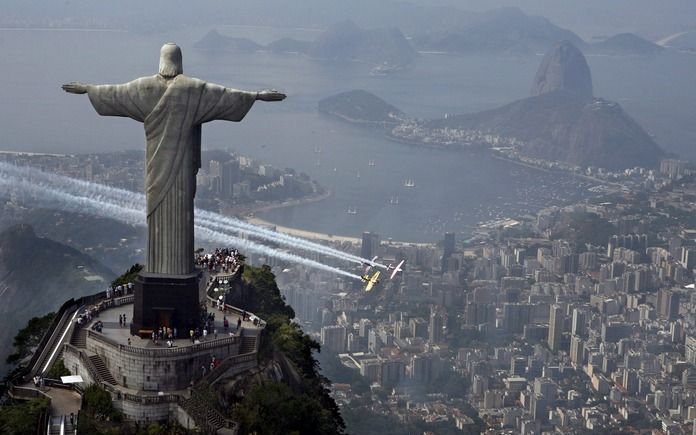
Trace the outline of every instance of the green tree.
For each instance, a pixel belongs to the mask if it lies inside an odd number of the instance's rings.
[[[236,417],[246,433],[256,433],[260,435],[285,433],[286,434],[343,434],[343,427],[336,422],[331,413],[315,398],[306,394],[295,394],[286,384],[276,383],[255,386],[245,397],[236,410]]]
[[[61,357],[52,365],[46,376],[47,378],[52,379],[60,379],[61,376],[68,376],[72,373],[64,366],[64,361]]]
[[[113,406],[111,395],[101,387],[95,384],[93,384],[86,388],[83,395],[84,411],[97,420],[120,420],[121,415]]]
[[[36,431],[40,416],[42,412],[47,411],[49,404],[48,399],[42,398],[25,401],[17,401],[0,407],[0,426],[4,435],[33,435]]]
[[[34,317],[29,320],[26,326],[18,331],[14,338],[13,345],[15,349],[14,353],[8,356],[6,360],[8,364],[15,364],[32,353],[32,348],[36,346],[50,326],[56,314],[52,312],[40,317]]]
[[[123,285],[134,281],[137,276],[143,268],[143,265],[136,263],[126,272],[112,281],[111,286],[115,287],[119,285]]]

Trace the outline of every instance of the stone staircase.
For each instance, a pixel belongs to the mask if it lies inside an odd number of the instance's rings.
[[[240,345],[239,354],[242,355],[256,351],[256,346],[257,336],[242,336]]]
[[[85,348],[86,346],[86,342],[87,330],[83,328],[80,328],[76,333],[75,332],[71,338],[71,339],[70,343],[74,346],[78,348]]]
[[[96,369],[98,374],[102,381],[106,382],[112,385],[116,385],[116,381],[110,371],[109,371],[101,357],[98,355],[89,356],[89,359]]]
[[[201,381],[191,392],[191,397],[180,402],[180,406],[193,418],[199,428],[205,433],[215,434],[220,429],[226,426],[227,421],[221,413],[212,407],[201,395],[200,390],[208,387],[207,383]]]

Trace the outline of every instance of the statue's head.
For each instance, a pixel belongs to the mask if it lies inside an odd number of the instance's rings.
[[[175,43],[167,43],[162,46],[160,54],[159,73],[162,76],[166,78],[171,78],[183,73],[182,56],[181,50]]]

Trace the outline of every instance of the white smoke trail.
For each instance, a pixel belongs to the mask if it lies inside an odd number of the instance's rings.
[[[0,170],[0,186],[4,186],[29,195],[53,208],[71,212],[85,213],[114,219],[128,224],[142,226],[146,224],[145,219],[144,208],[138,209],[120,205],[91,196],[69,193],[55,188],[55,184],[21,178]],[[197,225],[196,229],[198,236],[214,243],[222,243],[226,245],[233,245],[243,250],[303,265],[317,269],[360,280],[359,276],[325,264],[293,254],[216,231]]]
[[[218,232],[229,234],[230,230],[249,234],[257,238],[274,242],[282,245],[314,252],[358,264],[368,263],[376,267],[387,268],[383,265],[318,243],[285,234],[216,213],[196,209],[196,220],[200,226],[207,226]],[[102,201],[107,202],[134,209],[141,210],[145,208],[145,198],[143,194],[86,181],[44,172],[30,167],[22,167],[0,162],[0,171],[6,172],[22,179],[32,179],[50,184],[56,187],[60,186],[69,191],[76,191],[83,195]]]

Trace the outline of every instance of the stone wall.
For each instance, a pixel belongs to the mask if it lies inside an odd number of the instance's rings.
[[[69,344],[64,344],[63,357],[65,367],[69,370],[72,375],[78,375],[82,377],[84,382],[83,386],[91,385],[96,382],[96,380],[89,371],[85,362],[86,355],[80,350]],[[79,357],[82,352],[83,358]]]
[[[154,391],[180,390],[188,387],[191,381],[202,377],[203,373],[202,366],[207,373],[212,357],[222,359],[239,354],[239,337],[227,337],[210,340],[200,344],[182,347],[155,349],[148,349],[118,344],[100,334],[93,331],[88,331],[86,346],[88,351],[101,356],[105,364],[119,385],[135,390]]]

